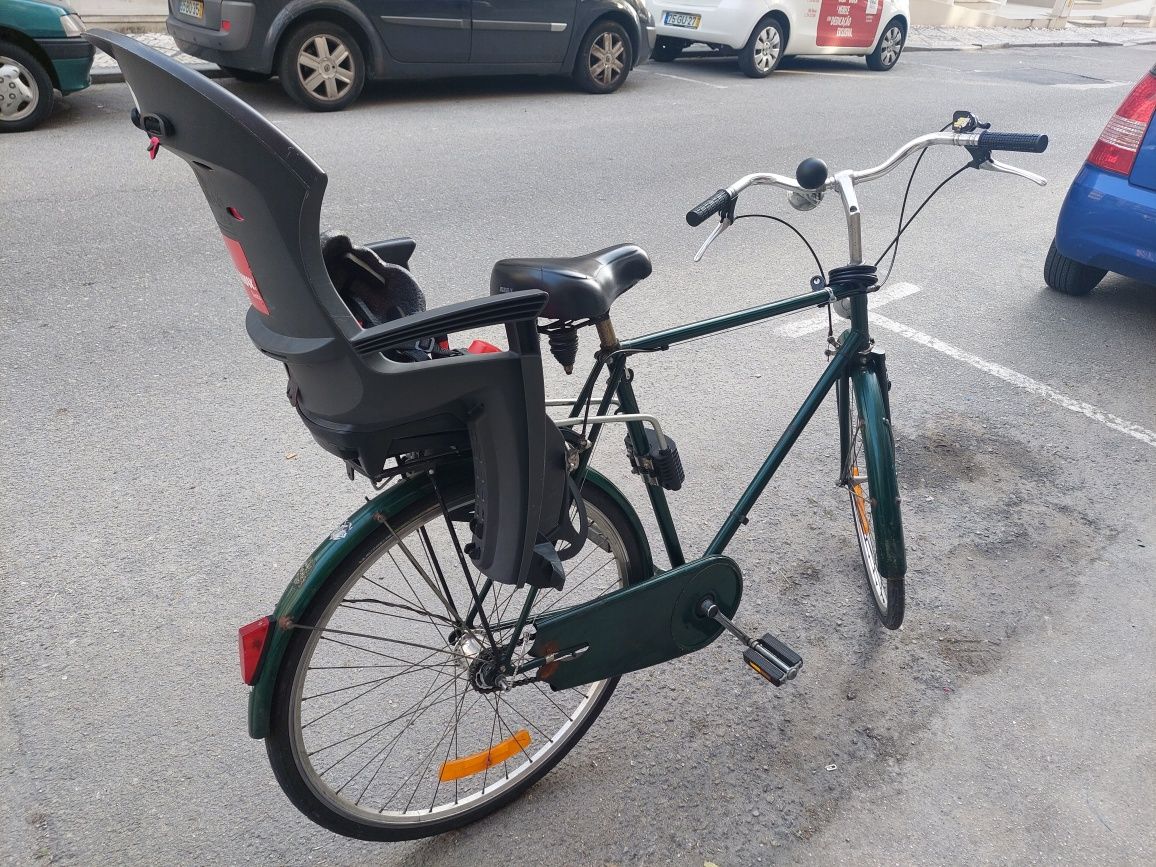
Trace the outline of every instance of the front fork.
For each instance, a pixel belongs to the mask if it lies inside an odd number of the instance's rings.
[[[850,390],[853,386],[852,379],[859,370],[877,376],[880,386],[886,419],[890,423],[891,415],[889,401],[890,381],[887,370],[885,353],[872,348],[864,351],[854,363],[852,367],[842,375],[836,385],[836,392],[840,445],[840,474],[838,484],[844,486],[851,484],[849,479],[850,473],[851,449],[856,421],[851,418]]]

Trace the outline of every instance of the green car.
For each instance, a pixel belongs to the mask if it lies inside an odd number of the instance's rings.
[[[94,48],[82,38],[85,27],[79,16],[66,4],[41,0],[0,0],[0,133],[25,131],[42,122],[52,111],[54,89],[66,94],[89,87]]]

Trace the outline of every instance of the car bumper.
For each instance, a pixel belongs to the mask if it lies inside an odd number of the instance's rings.
[[[1071,185],[1060,212],[1056,235],[1056,246],[1062,254],[1078,262],[1124,275],[1145,282],[1156,283],[1156,192],[1131,185],[1126,177],[1085,165]]]
[[[759,17],[749,6],[741,3],[725,3],[716,8],[685,7],[673,1],[669,6],[659,6],[654,13],[658,36],[726,46],[737,50],[745,45]],[[673,27],[664,24],[666,11],[677,11],[700,15],[699,28]]]
[[[644,44],[639,49],[638,56],[635,60],[636,66],[648,60],[655,43],[657,36],[655,24],[651,24],[641,28],[641,38]]]
[[[251,68],[251,62],[256,59],[256,54],[248,51],[256,11],[253,3],[225,0],[220,3],[206,3],[206,19],[201,23],[172,12],[172,3],[166,22],[166,28],[180,49],[186,53],[216,63],[242,68]],[[222,29],[222,23],[228,21],[228,30]]]
[[[66,94],[87,88],[91,83],[90,73],[95,51],[93,46],[81,37],[68,37],[52,39],[37,39],[37,44],[45,53],[52,62],[60,91]]]

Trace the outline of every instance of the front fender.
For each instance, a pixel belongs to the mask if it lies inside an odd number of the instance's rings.
[[[635,46],[647,44],[647,36],[637,10],[629,0],[580,0],[575,14],[574,35],[571,40],[562,68],[568,70],[573,68],[581,43],[590,27],[598,20],[609,15],[614,15],[625,24],[628,34],[632,39]],[[635,57],[635,66],[642,62],[647,58]]]
[[[285,5],[276,15],[267,30],[262,50],[262,70],[276,72],[276,53],[283,36],[304,14],[322,12],[328,10],[338,12],[356,23],[361,28],[370,52],[368,62],[375,75],[380,76],[385,66],[382,43],[372,22],[363,10],[349,0],[327,0],[319,4],[314,0],[296,0]]]
[[[323,541],[305,561],[283,593],[274,611],[274,621],[255,681],[249,694],[248,727],[251,738],[261,739],[268,736],[273,697],[282,662],[292,634],[289,624],[300,618],[327,583],[335,568],[361,544],[378,525],[377,516],[391,517],[434,493],[428,475],[424,474],[389,488],[357,510]],[[652,557],[641,522],[635,510],[615,485],[599,473],[589,468],[585,484],[600,488],[622,508],[642,543],[644,575],[653,574]],[[460,484],[473,485],[472,463],[467,462],[446,466],[439,470],[439,480],[443,487]]]

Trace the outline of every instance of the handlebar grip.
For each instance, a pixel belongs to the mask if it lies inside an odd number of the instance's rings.
[[[1048,136],[1044,134],[1012,133],[1001,133],[985,131],[979,133],[978,146],[993,150],[997,150],[1036,153],[1042,153],[1047,149],[1049,142]]]
[[[697,227],[711,216],[720,212],[730,204],[731,200],[730,194],[725,189],[721,189],[686,213],[686,222],[693,227]]]

